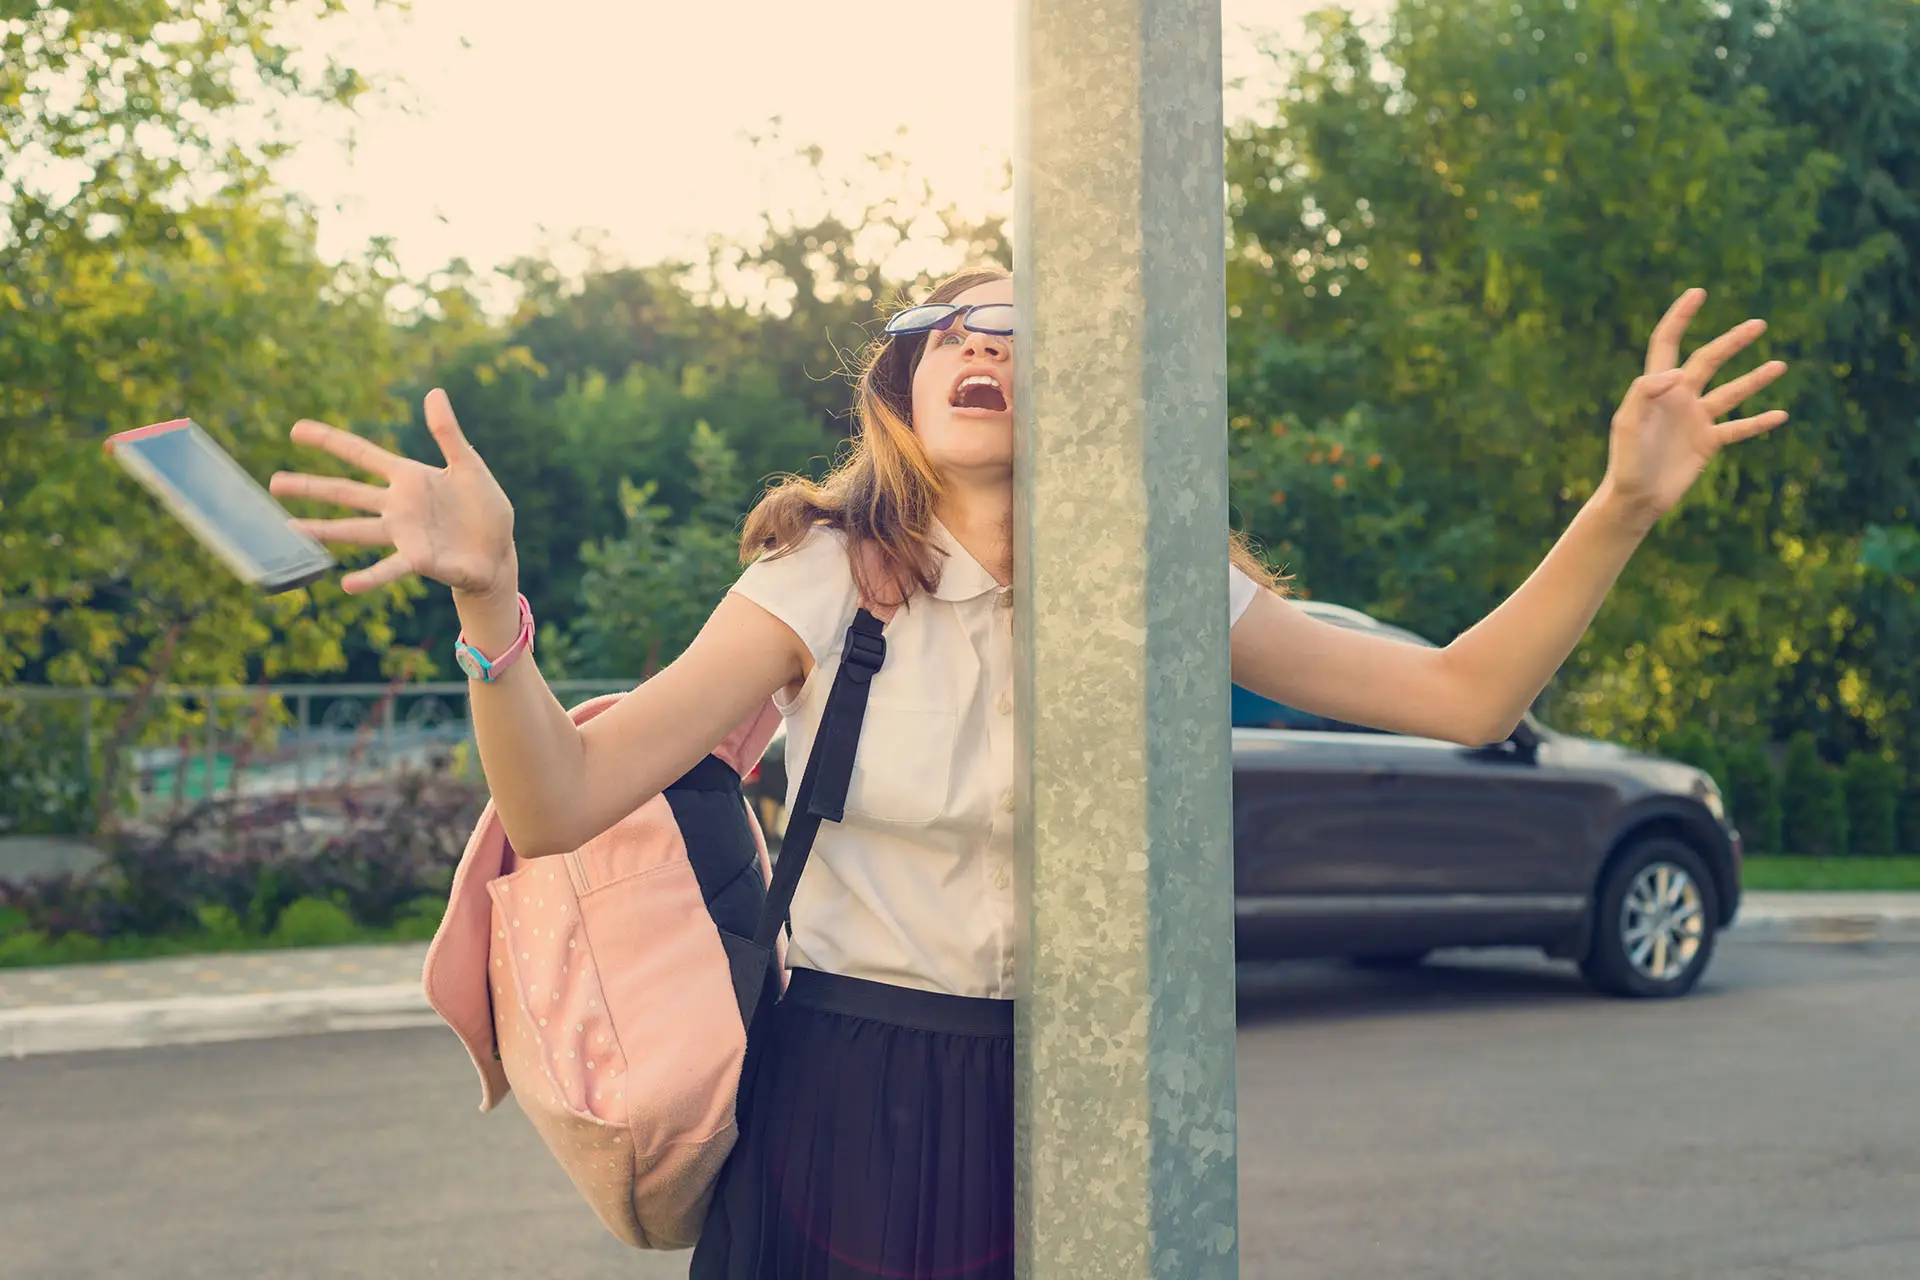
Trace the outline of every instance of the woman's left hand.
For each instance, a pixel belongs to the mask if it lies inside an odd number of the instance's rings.
[[[1788,418],[1785,411],[1773,410],[1724,422],[1718,421],[1785,373],[1786,363],[1773,360],[1710,391],[1708,387],[1725,362],[1765,332],[1765,321],[1748,320],[1698,348],[1682,366],[1678,359],[1683,333],[1705,299],[1704,289],[1685,291],[1656,326],[1649,341],[1644,375],[1633,383],[1612,420],[1609,460],[1601,490],[1648,526],[1673,507],[1722,447],[1774,429]]]

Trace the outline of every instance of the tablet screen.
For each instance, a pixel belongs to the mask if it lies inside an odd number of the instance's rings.
[[[264,577],[330,560],[322,546],[289,524],[290,514],[199,427],[189,422],[131,435],[116,445],[145,465],[134,468],[151,487],[155,486],[194,531],[231,562],[238,557]]]

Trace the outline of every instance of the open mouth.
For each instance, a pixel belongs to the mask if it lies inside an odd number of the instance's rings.
[[[1008,404],[1004,391],[997,379],[988,374],[975,374],[961,379],[956,385],[950,399],[950,405],[954,407],[999,412],[1007,411]]]

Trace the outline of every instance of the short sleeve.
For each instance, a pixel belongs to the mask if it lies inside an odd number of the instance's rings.
[[[817,664],[835,650],[856,610],[856,595],[844,536],[835,531],[818,526],[796,550],[777,557],[763,556],[749,565],[731,588],[768,611],[798,634]]]
[[[1230,629],[1236,625],[1259,593],[1260,585],[1236,564],[1230,563],[1229,600],[1230,604],[1229,623]]]

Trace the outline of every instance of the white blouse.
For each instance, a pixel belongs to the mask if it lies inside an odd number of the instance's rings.
[[[872,686],[849,789],[844,822],[822,824],[792,906],[790,964],[907,987],[966,996],[1005,998],[1014,996],[1012,597],[986,570],[937,522],[935,543],[947,553],[939,586],[932,596],[918,595],[886,625],[886,659]],[[733,588],[791,627],[812,653],[815,668],[796,697],[776,699],[787,725],[788,805],[793,803],[858,602],[844,535],[821,527],[793,554],[749,565]],[[1259,590],[1253,580],[1231,565],[1230,624],[1236,624]]]

